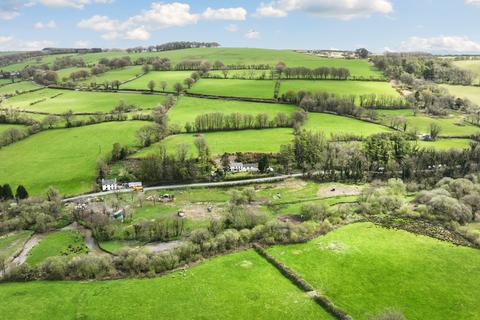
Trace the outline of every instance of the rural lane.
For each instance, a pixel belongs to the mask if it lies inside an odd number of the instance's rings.
[[[145,191],[166,190],[177,189],[192,188],[213,187],[217,187],[232,186],[249,184],[256,183],[261,183],[278,181],[290,178],[304,177],[303,173],[296,173],[294,174],[284,175],[280,175],[272,177],[259,178],[242,180],[201,183],[184,184],[172,185],[167,185],[148,187],[144,188]],[[78,196],[63,199],[63,202],[70,202],[87,199],[89,198],[103,196],[118,193],[128,193],[134,191],[131,189],[120,189],[122,190],[117,190],[101,192],[86,194]]]

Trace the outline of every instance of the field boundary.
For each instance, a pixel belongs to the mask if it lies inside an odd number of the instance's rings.
[[[254,244],[253,247],[258,254],[264,258],[287,278],[298,287],[312,297],[313,300],[328,312],[336,318],[342,320],[352,320],[352,317],[348,313],[341,309],[332,302],[329,298],[322,294],[316,291],[313,286],[292,270],[286,266],[282,263],[278,261],[272,256],[262,247],[258,244]]]

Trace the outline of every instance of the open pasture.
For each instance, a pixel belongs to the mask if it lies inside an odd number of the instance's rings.
[[[174,86],[176,83],[180,83],[184,85],[183,83],[186,78],[189,78],[193,71],[150,71],[150,72],[135,80],[127,83],[121,86],[121,89],[133,89],[149,91],[148,84],[150,81],[154,81],[155,85],[154,91],[162,91],[161,82],[164,81],[168,84],[164,91],[170,92],[174,92]]]
[[[293,134],[292,129],[286,128],[277,128],[275,129],[251,130],[246,130],[206,133],[202,134],[206,141],[211,151],[212,155],[221,155],[224,153],[247,152],[274,153],[279,151],[281,145],[290,143],[293,139]],[[134,154],[134,157],[144,157],[149,154],[157,152],[159,144],[163,145],[169,153],[174,155],[179,145],[186,145],[189,151],[191,156],[196,156],[197,152],[194,145],[194,142],[196,138],[194,134],[180,134],[168,137],[158,144],[155,144],[147,148],[143,149],[138,153]]]
[[[227,114],[236,113],[256,115],[260,113],[265,113],[272,119],[280,112],[284,113],[289,116],[298,108],[294,106],[281,104],[259,103],[236,101],[232,101],[212,99],[207,99],[184,97],[179,97],[177,103],[173,108],[169,110],[168,117],[170,123],[179,125],[182,130],[187,122],[194,123],[196,116],[209,113],[222,113]]]
[[[470,144],[472,141],[468,139],[439,139],[435,141],[418,141],[417,144],[420,148],[432,148],[438,150],[464,149],[469,148]]]
[[[371,94],[400,97],[399,93],[387,82],[363,81],[326,80],[282,80],[280,87],[280,95],[290,91],[297,92],[301,90],[305,91],[309,91],[313,93],[318,92],[325,92],[341,96],[358,95],[366,95]]]
[[[333,319],[307,295],[303,293],[266,261],[253,251],[249,250],[212,259],[184,271],[179,271],[159,278],[88,282],[44,281],[25,283],[12,283],[0,284],[0,314],[7,319],[38,320],[46,319],[120,319],[248,319],[253,315],[260,319]]]
[[[461,60],[457,61],[452,61],[453,65],[461,69],[466,70],[472,72],[476,77],[475,81],[477,85],[478,83],[479,85],[480,77],[480,60]]]
[[[106,113],[110,112],[123,101],[125,104],[135,106],[136,108],[149,109],[153,108],[162,102],[165,97],[158,95],[123,93],[93,92],[82,91],[47,89],[38,91],[13,97],[5,101],[2,105],[19,109],[52,113],[63,113],[71,110],[76,113],[95,112],[101,112]]]
[[[367,319],[373,314],[377,314],[389,309],[399,310],[409,319],[476,319],[480,311],[476,298],[480,293],[478,265],[480,264],[480,250],[457,246],[428,237],[415,235],[405,231],[378,227],[370,223],[357,223],[344,227],[304,244],[271,247],[268,251],[289,267],[298,273],[318,290],[326,295],[336,304],[345,310],[356,319]]]
[[[79,83],[88,85],[93,83],[99,85],[100,85],[106,82],[110,83],[115,80],[117,81],[124,82],[132,79],[142,74],[143,73],[142,66],[129,66],[119,69],[114,69],[98,75],[93,75],[88,78],[79,82]]]
[[[444,88],[448,90],[450,94],[463,99],[468,99],[474,103],[478,105],[480,105],[480,87],[472,86],[449,85],[440,85]]]
[[[240,65],[267,64],[273,67],[281,60],[289,67],[306,67],[310,68],[327,67],[348,68],[353,76],[361,76],[367,78],[371,77],[378,78],[383,77],[382,73],[374,68],[367,60],[355,60],[328,58],[324,58],[308,55],[290,50],[257,49],[253,48],[196,48],[194,49],[186,49],[162,52],[147,52],[127,54],[125,51],[114,51],[82,55],[86,63],[95,63],[103,57],[111,59],[115,57],[130,56],[133,60],[140,57],[149,57],[156,56],[169,58],[174,65],[183,60],[193,59],[196,60],[207,60],[213,63],[218,59],[227,65]]]
[[[16,94],[28,91],[37,89],[42,88],[41,86],[37,85],[32,82],[28,81],[20,81],[22,82],[18,82],[2,86],[0,86],[0,96],[5,95],[9,95]]]
[[[27,264],[34,265],[44,262],[47,258],[55,256],[74,256],[89,253],[84,241],[83,236],[78,231],[66,230],[64,231],[58,231],[48,234],[35,246],[31,250],[27,258]]]
[[[132,147],[136,146],[135,137],[135,132],[149,122],[135,121],[113,122],[68,129],[57,129],[45,131],[0,149],[0,181],[11,184],[12,189],[23,183],[30,195],[36,195],[42,193],[50,186],[55,186],[63,194],[71,195],[91,191],[93,186],[96,173],[96,160],[111,151],[112,145],[117,142],[123,145]]]
[[[221,96],[234,97],[247,97],[254,98],[273,99],[274,96],[275,80],[241,80],[231,79],[227,80],[219,79],[201,79],[188,91],[192,93]]]
[[[384,126],[364,121],[343,116],[321,113],[309,113],[304,128],[308,130],[323,132],[328,140],[333,135],[350,135],[363,136],[363,137],[383,132],[388,132],[392,130]]]

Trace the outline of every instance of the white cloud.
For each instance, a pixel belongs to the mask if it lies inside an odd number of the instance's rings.
[[[480,6],[480,0],[465,0],[465,4],[470,5]]]
[[[438,52],[480,52],[480,43],[476,42],[472,40],[467,37],[457,36],[441,36],[437,37],[426,38],[416,37],[411,37],[405,41],[402,42],[399,49],[401,51],[415,51]]]
[[[279,8],[275,8],[275,2],[274,4],[273,2],[268,4],[262,3],[260,5],[257,9],[254,15],[260,17],[283,17],[287,16],[287,12]]]
[[[56,22],[53,20],[51,20],[45,23],[41,22],[37,22],[34,26],[35,29],[52,29],[57,27]]]
[[[30,3],[38,3],[46,6],[53,7],[69,7],[77,9],[83,9],[86,5],[95,4],[108,4],[113,2],[113,0],[34,0]]]
[[[335,18],[343,20],[348,20],[360,17],[368,17],[376,13],[385,14],[393,12],[393,5],[391,0],[277,0],[267,4],[262,3],[256,12],[256,16],[285,17],[289,11],[300,11],[315,15],[322,17],[326,17]]]
[[[145,41],[149,39],[150,39],[150,33],[143,27],[139,27],[132,30],[127,31],[125,35],[125,38],[131,40],[138,40]]]
[[[252,29],[253,30],[249,30],[247,33],[246,32],[244,36],[248,39],[260,39],[260,34],[259,32]]]
[[[0,19],[5,20],[9,20],[13,19],[19,15],[20,15],[20,10],[23,5],[23,3],[19,0],[4,0],[0,1]]]
[[[234,33],[232,32],[237,32],[238,30],[238,26],[234,24],[231,24],[225,27],[226,32],[227,31],[230,32]]]
[[[79,40],[75,42],[74,45],[77,48],[87,48],[91,46],[91,43],[89,41],[83,40]]]
[[[148,25],[153,29],[159,29],[171,27],[179,27],[197,23],[199,19],[199,15],[190,13],[190,5],[188,4],[175,2],[173,3],[152,3],[150,10],[143,12],[143,14],[134,16],[128,19],[125,23],[126,26],[135,25]]]
[[[9,36],[0,36],[0,45],[4,45],[8,43],[12,40],[13,40],[13,37]]]
[[[244,8],[240,7],[236,8],[227,8],[213,9],[209,7],[203,12],[202,16],[204,19],[211,20],[239,20],[241,21],[246,20],[247,12]]]
[[[81,20],[77,25],[78,27],[87,29],[91,29],[98,32],[112,32],[121,28],[121,23],[117,20],[113,20],[106,16],[95,15],[87,19]]]

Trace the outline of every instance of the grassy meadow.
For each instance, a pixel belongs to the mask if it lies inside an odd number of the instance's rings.
[[[58,231],[47,234],[36,246],[34,246],[27,257],[27,263],[31,265],[36,265],[44,262],[47,258],[55,256],[74,256],[89,253],[84,241],[83,236],[78,231],[66,230],[64,231]]]
[[[116,80],[122,82],[127,81],[143,73],[142,66],[128,66],[120,69],[116,69],[97,75],[91,76],[87,79],[80,81],[80,83],[85,84],[92,84],[90,83],[102,84],[105,82],[111,82]]]
[[[280,112],[290,115],[299,108],[293,106],[281,104],[256,103],[237,101],[231,101],[211,99],[207,99],[184,97],[179,97],[177,103],[168,113],[169,123],[178,124],[184,131],[184,126],[187,122],[194,123],[195,119],[198,115],[217,112],[227,114],[236,113],[256,115],[260,113],[266,113],[272,119]]]
[[[439,139],[435,141],[419,141],[418,140],[417,145],[422,148],[432,148],[438,150],[464,149],[469,148],[470,144],[472,141],[468,139]]]
[[[158,95],[139,94],[123,93],[93,92],[67,90],[47,89],[38,91],[13,97],[2,103],[1,106],[17,108],[27,110],[51,113],[63,113],[71,110],[78,113],[87,112],[102,112],[106,113],[111,112],[122,100],[128,105],[133,105],[138,108],[147,109],[153,108],[163,101],[165,97]]]
[[[458,246],[431,238],[412,234],[405,231],[381,228],[369,223],[357,223],[344,227],[304,244],[271,247],[268,251],[289,267],[298,273],[318,290],[326,295],[356,319],[366,319],[373,314],[377,314],[392,308],[401,311],[409,319],[477,319],[480,309],[476,298],[480,293],[480,275],[478,267],[480,263],[480,250]]]
[[[41,88],[41,86],[37,85],[32,82],[28,81],[20,81],[22,82],[18,82],[2,86],[0,86],[0,96],[5,95],[21,93],[27,91],[33,90]]]
[[[155,85],[154,90],[158,91],[162,91],[161,84],[162,81],[168,82],[165,91],[170,92],[174,92],[174,86],[176,83],[180,83],[183,85],[184,80],[189,77],[193,71],[150,71],[150,72],[139,78],[133,81],[126,83],[121,86],[122,89],[136,89],[148,91],[149,90],[148,85],[149,81],[154,81]]]
[[[96,174],[96,160],[110,152],[113,144],[117,142],[131,147],[135,146],[135,132],[147,122],[130,121],[128,122],[113,122],[68,129],[55,129],[42,132],[11,145],[5,147],[0,150],[0,181],[11,184],[12,188],[16,188],[18,184],[23,184],[31,195],[41,194],[51,185],[55,185],[63,194],[71,195],[91,191],[93,187]]]
[[[290,91],[298,92],[299,90],[314,92],[327,92],[341,96],[358,95],[364,95],[373,94],[400,97],[399,93],[387,82],[363,81],[324,80],[320,80],[316,81],[312,80],[282,80],[280,87],[280,95]]]
[[[20,231],[0,237],[0,256],[9,259],[13,258],[17,254],[22,250],[24,245],[28,240],[31,236],[33,232],[24,230],[25,231]]]
[[[275,84],[275,80],[244,80],[230,79],[226,80],[220,79],[202,79],[193,85],[189,92],[201,94],[234,97],[245,97],[269,99],[273,99],[274,95]]]
[[[453,85],[442,85],[440,86],[448,90],[450,94],[463,99],[468,99],[474,103],[478,105],[480,105],[480,87],[469,86]]]
[[[319,113],[309,113],[304,127],[306,130],[319,131],[324,133],[326,138],[329,138],[333,135],[345,135],[347,134],[359,136],[367,136],[383,132],[388,132],[393,130],[383,126],[347,117],[329,114]]]
[[[197,266],[162,277],[150,279],[132,279],[109,281],[83,282],[69,282],[41,281],[26,283],[10,283],[0,284],[0,314],[7,319],[29,320],[56,319],[198,319],[247,319],[253,315],[260,319],[334,319],[254,251],[249,250],[212,259]]]
[[[461,60],[459,61],[453,61],[453,65],[457,67],[471,72],[476,76],[476,81],[475,79],[476,84],[478,84],[480,80],[480,61],[478,60]]]
[[[27,126],[12,124],[0,124],[0,135],[7,130],[13,128],[21,129],[25,129],[26,127]]]
[[[211,151],[212,155],[221,155],[224,153],[247,152],[272,153],[280,151],[280,145],[290,143],[293,139],[293,134],[292,129],[286,128],[278,128],[274,129],[252,130],[245,130],[221,132],[214,132],[202,134],[206,141]],[[194,134],[180,134],[167,137],[160,144],[164,146],[168,152],[174,154],[179,145],[186,145],[192,157],[197,154],[194,144],[196,138]],[[143,149],[133,157],[144,157],[157,151],[159,143]]]

